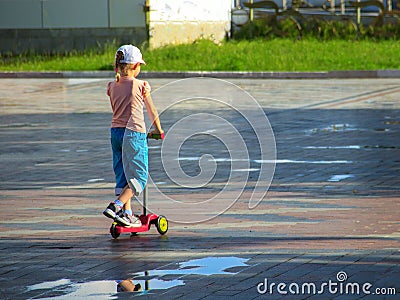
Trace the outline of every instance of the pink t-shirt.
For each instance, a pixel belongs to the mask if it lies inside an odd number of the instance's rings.
[[[146,133],[146,130],[143,111],[145,106],[147,107],[146,97],[150,94],[151,88],[148,82],[136,79],[131,77],[125,76],[121,77],[119,82],[115,81],[108,83],[107,90],[107,94],[110,98],[113,114],[111,127],[125,127],[134,131]]]

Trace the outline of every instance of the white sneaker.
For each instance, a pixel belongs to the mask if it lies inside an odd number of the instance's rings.
[[[128,227],[138,227],[142,226],[141,220],[137,218],[137,217],[129,215],[126,214],[121,211],[116,214],[115,221],[116,221],[123,226]]]

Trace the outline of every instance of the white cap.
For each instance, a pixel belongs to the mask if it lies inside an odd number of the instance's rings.
[[[124,59],[119,61],[119,63],[135,64],[137,63],[146,64],[143,59],[142,56],[140,49],[132,45],[122,45],[117,51],[117,52],[120,51],[124,54]]]

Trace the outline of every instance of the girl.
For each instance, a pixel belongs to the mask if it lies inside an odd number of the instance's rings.
[[[113,156],[113,165],[116,181],[115,193],[118,198],[114,202],[110,203],[103,213],[106,216],[113,219],[123,226],[134,227],[142,226],[140,220],[133,216],[131,206],[131,198],[133,195],[137,196],[142,192],[146,185],[148,177],[148,152],[146,130],[143,110],[145,106],[151,122],[154,126],[154,130],[150,133],[161,134],[163,133],[156,109],[150,95],[150,85],[145,81],[136,79],[141,69],[141,64],[145,64],[139,49],[132,45],[123,45],[116,52],[115,60],[116,80],[108,83],[107,94],[109,96],[113,113],[111,128],[111,141]]]

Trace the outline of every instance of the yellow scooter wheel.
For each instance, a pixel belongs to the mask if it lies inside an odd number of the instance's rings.
[[[167,219],[163,216],[159,216],[157,220],[156,227],[158,232],[162,235],[164,235],[168,230],[168,223]]]

